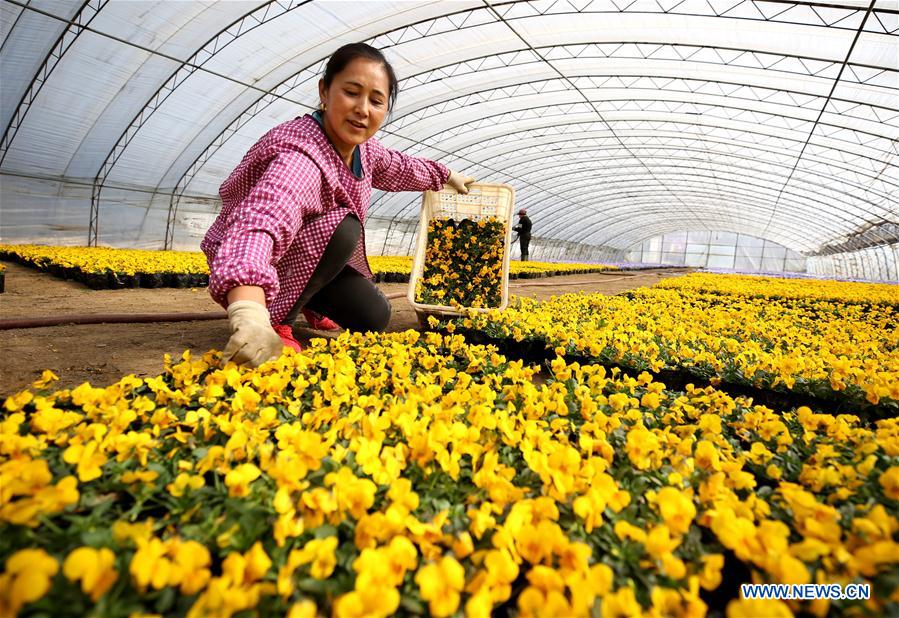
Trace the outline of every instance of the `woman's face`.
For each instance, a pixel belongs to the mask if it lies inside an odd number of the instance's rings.
[[[323,80],[319,84],[321,102],[326,106],[323,115],[325,131],[345,160],[349,161],[355,147],[372,137],[380,127],[388,112],[389,81],[384,66],[379,62],[365,58],[356,58],[334,77],[329,87],[325,88]]]

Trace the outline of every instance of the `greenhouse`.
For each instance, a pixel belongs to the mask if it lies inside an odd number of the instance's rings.
[[[666,0],[402,1],[0,0],[0,326],[6,344],[0,369],[0,616],[879,616],[899,614],[899,4],[894,0]]]

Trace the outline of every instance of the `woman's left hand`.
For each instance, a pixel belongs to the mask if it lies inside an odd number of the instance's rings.
[[[473,178],[450,170],[450,174],[444,188],[451,187],[461,194],[467,194],[469,191],[469,185],[477,181]]]

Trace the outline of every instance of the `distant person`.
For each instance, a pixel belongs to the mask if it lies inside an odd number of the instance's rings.
[[[343,46],[330,57],[319,85],[320,110],[286,122],[268,131],[248,152],[221,187],[222,210],[201,244],[210,266],[209,293],[228,311],[230,334],[222,359],[256,366],[281,354],[284,345],[300,351],[291,326],[302,310],[314,327],[323,315],[346,329],[361,331],[382,331],[390,320],[391,306],[372,281],[366,255],[363,228],[373,187],[387,192],[438,190],[448,186],[464,194],[474,179],[460,174],[435,161],[412,157],[384,147],[374,136],[383,123],[398,94],[397,77],[381,52],[361,42]]]
[[[517,225],[512,228],[518,235],[521,252],[521,261],[528,261],[529,249],[529,245],[531,238],[532,223],[527,214],[525,209],[521,209],[518,213],[519,220]]]

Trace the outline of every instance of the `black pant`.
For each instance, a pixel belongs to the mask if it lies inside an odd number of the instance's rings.
[[[347,264],[360,238],[362,229],[359,219],[349,214],[340,223],[331,237],[320,261],[300,296],[282,323],[292,325],[303,308],[309,309],[330,318],[342,327],[354,331],[384,331],[390,321],[391,307],[389,302],[375,285]]]
[[[528,261],[530,237],[519,236],[520,247],[521,251],[521,261]]]

